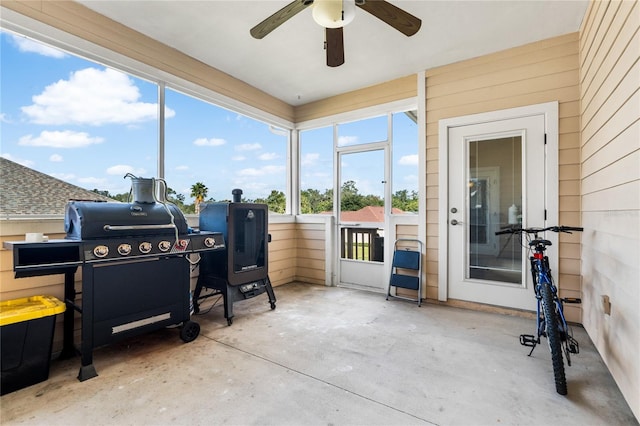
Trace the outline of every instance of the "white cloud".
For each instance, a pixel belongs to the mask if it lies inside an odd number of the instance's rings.
[[[60,80],[47,86],[41,94],[32,97],[34,104],[20,108],[33,123],[59,125],[70,124],[93,125],[98,126],[106,124],[127,124],[143,122],[157,119],[157,103],[138,102],[141,95],[133,80],[125,74],[111,69],[86,68],[75,72],[71,74],[69,80]],[[167,107],[165,113],[166,118],[174,117],[176,112]]]
[[[272,160],[279,158],[278,154],[274,153],[264,153],[260,155],[259,156],[258,158],[263,161],[267,161]]]
[[[87,132],[77,132],[66,130],[68,131],[42,131],[39,136],[27,135],[20,138],[17,144],[24,146],[34,146],[60,148],[78,148],[85,147],[90,145],[102,143],[104,139],[100,137],[91,137]]]
[[[6,114],[4,113],[0,113],[0,122],[8,123],[10,122]]]
[[[73,181],[76,177],[76,175],[71,173],[52,173],[51,176],[64,181],[69,182]]]
[[[189,170],[189,166],[185,165],[182,165],[175,167],[175,170],[178,171],[184,171]]]
[[[301,161],[301,165],[304,166],[311,166],[315,164],[320,157],[320,153],[309,153],[302,156]]]
[[[137,169],[132,166],[128,165],[116,165],[110,167],[106,169],[107,174],[112,175],[116,175],[125,176],[128,172],[136,176],[140,176],[146,173],[146,169]]]
[[[6,154],[1,154],[2,157],[6,159],[27,167],[32,168],[35,164],[35,162],[31,160],[22,159],[15,157],[11,154],[5,153]]]
[[[61,162],[63,161],[63,157],[61,155],[57,154],[53,154],[49,157],[49,161],[54,162]]]
[[[209,138],[211,139],[203,138],[197,138],[193,143],[194,145],[201,146],[220,146],[226,144],[226,140],[225,139],[217,138]]]
[[[248,168],[239,170],[236,174],[239,176],[254,176],[252,177],[260,176],[271,175],[285,172],[286,166],[280,166],[270,165],[260,168]]]
[[[343,146],[350,145],[354,144],[358,142],[358,137],[356,136],[340,136],[338,139],[338,146]]]
[[[62,51],[32,40],[22,36],[12,35],[11,36],[13,41],[21,52],[25,52],[36,53],[43,56],[59,59],[66,57],[67,55]]]
[[[246,160],[246,157],[241,155],[236,155],[238,156],[233,156],[231,159],[234,161],[242,161]]]
[[[418,165],[418,156],[417,154],[413,154],[411,155],[407,155],[403,156],[398,160],[398,164],[401,165],[415,166]]]
[[[259,143],[256,143],[252,144],[240,144],[235,146],[236,151],[252,151],[257,150],[262,148],[262,147]]]

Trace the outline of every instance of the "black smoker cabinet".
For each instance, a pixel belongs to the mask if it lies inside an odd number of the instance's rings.
[[[199,275],[194,293],[194,312],[198,313],[200,309],[200,302],[204,299],[221,293],[224,301],[224,314],[229,326],[233,321],[233,302],[248,299],[267,292],[271,309],[275,309],[276,298],[268,276],[268,243],[270,239],[268,232],[268,208],[267,204],[245,203],[240,202],[241,189],[233,190],[234,201],[229,203],[204,203],[200,205],[199,222],[200,231],[213,231],[222,233],[226,243],[227,251],[202,253]],[[213,294],[201,295],[204,288],[215,290]]]

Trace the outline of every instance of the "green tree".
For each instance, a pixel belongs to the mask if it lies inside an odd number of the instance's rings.
[[[130,195],[127,191],[127,193],[117,194],[114,195],[110,194],[108,190],[103,190],[93,189],[92,192],[93,192],[100,195],[105,196],[117,201],[124,202],[129,202]]]
[[[408,190],[400,190],[395,192],[392,197],[392,207],[400,209],[406,212],[418,212],[418,193],[412,190],[410,194]]]
[[[326,189],[323,194],[319,190],[313,189],[308,189],[300,192],[300,198],[301,212],[304,214],[315,214],[330,211],[333,209],[333,189]]]
[[[195,213],[198,214],[199,212],[200,204],[206,197],[208,193],[208,189],[202,182],[198,182],[191,186],[191,192],[190,196],[195,198]]]
[[[269,196],[265,199],[259,198],[255,200],[256,203],[260,203],[267,204],[270,211],[278,213],[285,213],[286,207],[286,196],[282,191],[272,190]]]
[[[341,188],[341,211],[357,211],[366,206],[363,196],[358,193],[358,190],[354,181],[349,180],[349,181],[344,182]]]

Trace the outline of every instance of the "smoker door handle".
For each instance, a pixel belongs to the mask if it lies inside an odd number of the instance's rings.
[[[145,230],[166,229],[170,228],[172,229],[177,227],[172,224],[145,225],[107,225],[102,228],[106,231],[132,230]]]

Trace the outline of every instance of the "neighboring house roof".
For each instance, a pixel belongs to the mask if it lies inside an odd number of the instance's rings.
[[[342,211],[340,220],[344,222],[384,222],[384,210],[383,206],[367,206],[357,211]],[[392,208],[392,214],[401,214],[405,212],[397,208]],[[331,214],[331,212],[323,212],[323,214]]]
[[[67,202],[71,200],[84,200],[115,201],[115,200],[76,186],[29,168],[4,158],[0,157],[0,217],[27,215],[64,215]]]

